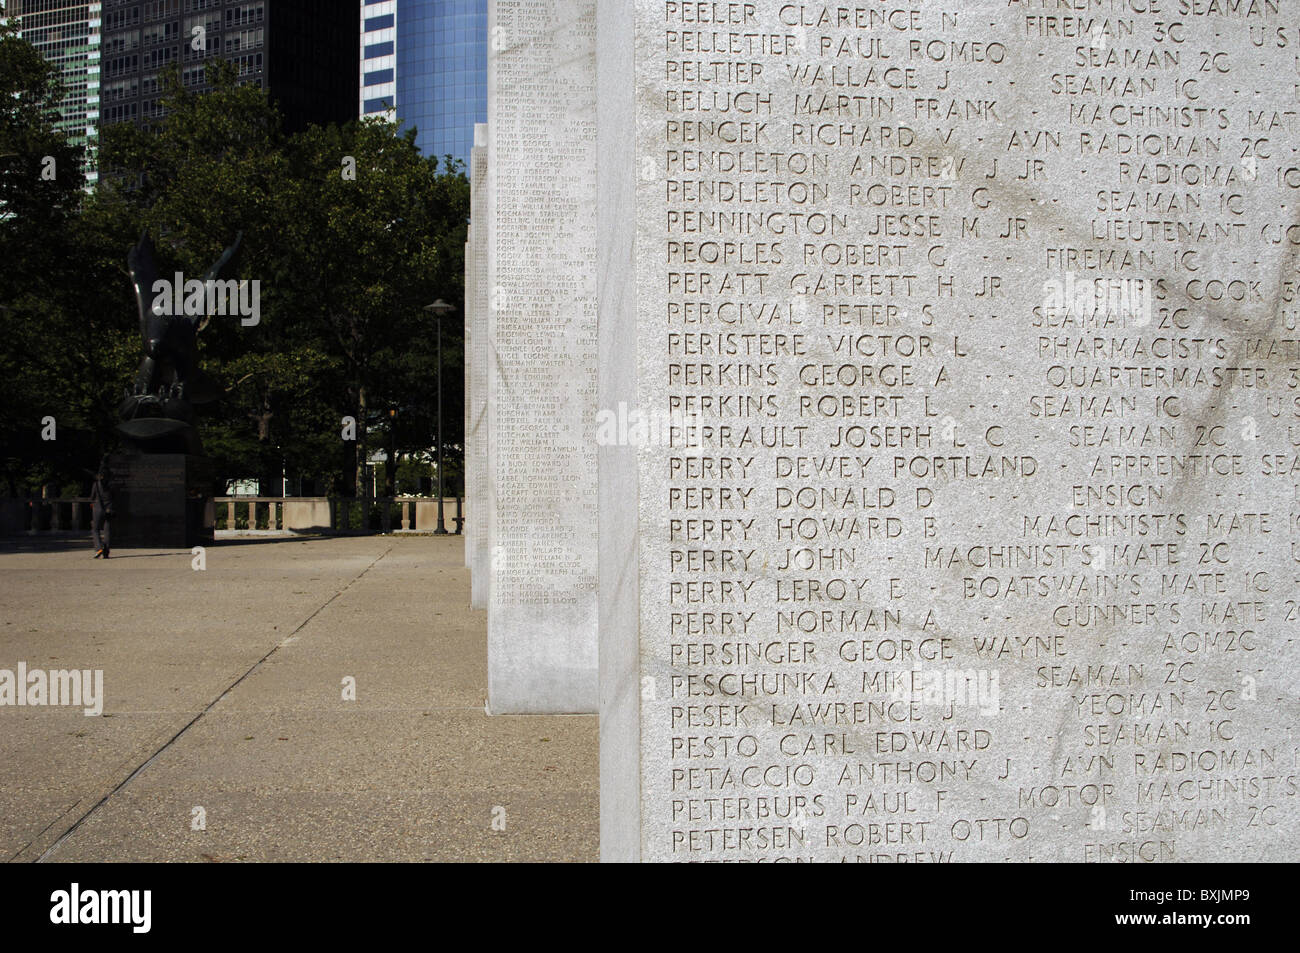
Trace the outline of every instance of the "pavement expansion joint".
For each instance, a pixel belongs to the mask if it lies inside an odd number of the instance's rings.
[[[36,859],[37,864],[50,859],[82,825],[142,773],[204,717],[229,696],[231,692],[258,670],[282,648],[292,640],[323,611],[359,581],[394,549],[391,544],[360,572],[313,611],[297,626],[236,679],[122,780],[114,786],[83,813]],[[57,821],[47,827],[10,858],[15,861],[33,846]]]

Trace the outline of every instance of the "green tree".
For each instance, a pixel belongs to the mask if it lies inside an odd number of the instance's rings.
[[[102,182],[92,212],[103,221],[133,219],[156,236],[168,269],[199,275],[238,231],[244,235],[239,277],[259,282],[260,322],[250,328],[236,319],[216,319],[199,335],[201,363],[224,387],[224,400],[200,418],[202,438],[224,477],[259,475],[266,493],[286,470],[333,484],[334,491],[358,490],[368,448],[400,438],[404,453],[432,446],[436,366],[434,321],[421,307],[439,297],[460,301],[469,186],[462,172],[418,155],[412,134],[398,135],[392,125],[375,121],[314,128],[286,137],[277,112],[261,88],[239,85],[231,66],[215,60],[208,66],[212,92],[197,95],[182,89],[176,69],[165,74],[164,118],[150,127],[112,126],[101,137]],[[459,321],[445,321],[443,357],[447,368],[444,443],[457,448],[461,441]],[[343,417],[357,420],[356,444],[340,439]]]
[[[5,483],[12,494],[45,482],[74,487],[107,448],[116,397],[115,386],[130,363],[129,324],[120,308],[127,300],[118,265],[104,254],[105,220],[89,221],[84,216],[84,153],[55,131],[52,120],[63,93],[58,72],[8,24],[0,23],[0,262],[0,435]]]
[[[463,295],[463,255],[469,199],[468,182],[459,168],[445,169],[417,152],[414,131],[398,136],[390,123],[368,120],[343,126],[308,129],[289,144],[294,171],[284,213],[286,248],[294,262],[283,279],[304,313],[323,318],[322,330],[343,360],[346,391],[345,414],[359,423],[352,468],[359,487],[367,454],[381,441],[389,446],[388,493],[392,492],[397,453],[425,450],[434,445],[437,375],[436,318],[423,308],[439,297],[458,301]],[[459,376],[449,376],[461,363],[459,324],[444,318],[443,357],[446,369],[443,441],[449,448],[462,441]]]

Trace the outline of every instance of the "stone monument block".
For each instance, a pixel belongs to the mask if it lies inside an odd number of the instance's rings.
[[[488,413],[490,302],[489,288],[488,153],[488,128],[486,124],[476,124],[472,154],[470,259],[472,270],[472,299],[467,306],[467,320],[472,326],[471,330],[469,403],[470,417],[468,433],[471,451],[469,460],[472,470],[473,496],[469,506],[468,525],[473,528],[471,606],[476,609],[486,609],[491,578],[490,559],[491,496],[490,463],[488,452],[490,423]]]
[[[211,492],[213,477],[211,462],[208,458],[182,454],[119,454],[109,459],[114,500],[114,514],[111,525],[111,548],[181,549],[212,544],[215,532],[215,514]]]
[[[472,494],[476,492],[474,464],[472,457],[475,446],[472,437],[473,343],[474,270],[472,261],[473,233],[472,223],[467,231],[467,240],[463,251],[465,263],[462,346],[463,350],[463,391],[462,395],[464,447],[462,466],[462,477],[463,487],[461,495],[467,510],[473,508]],[[461,527],[464,549],[464,566],[471,570],[471,590],[473,577],[474,529],[467,520]]]
[[[489,709],[495,713],[595,712],[597,703],[597,557],[595,540],[596,452],[594,437],[596,373],[595,236],[595,3],[590,0],[552,0],[525,5],[497,1],[490,5],[489,102],[489,306],[488,447],[490,475]]]
[[[1181,4],[1177,30],[1154,4],[1051,5],[951,0],[835,8],[766,1],[709,4],[616,0],[600,4],[600,407],[618,432],[601,450],[602,853],[608,860],[1169,862],[1290,860],[1298,849],[1296,585],[1300,577],[1300,352],[1294,334],[1299,267],[1296,69],[1288,4]]]
[[[331,507],[329,498],[302,498],[286,499],[282,505],[283,517],[283,529],[294,532],[305,533],[327,533],[332,530]]]

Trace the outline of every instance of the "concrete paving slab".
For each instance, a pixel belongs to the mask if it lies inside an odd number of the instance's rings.
[[[485,613],[471,611],[461,540],[453,536],[223,539],[206,551],[206,571],[194,571],[189,552],[133,551],[95,562],[82,540],[0,541],[0,665],[103,670],[106,717],[90,718],[66,708],[0,708],[0,755],[9,770],[0,783],[0,857],[19,860],[167,861],[392,860],[595,860],[597,853],[597,734],[595,717],[492,718],[482,710],[487,691]],[[195,806],[206,810],[207,830],[192,830]],[[355,678],[356,700],[343,699],[343,676]]]

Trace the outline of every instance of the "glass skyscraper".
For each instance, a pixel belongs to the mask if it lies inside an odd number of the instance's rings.
[[[311,0],[103,0],[101,126],[127,122],[147,123],[163,116],[161,71],[173,63],[180,66],[182,87],[193,92],[207,91],[206,64],[210,58],[223,58],[235,66],[239,83],[262,86],[282,110],[286,128],[295,132],[309,125],[349,121],[353,116],[353,81],[358,57],[356,23],[348,6]]]
[[[465,163],[467,173],[475,123],[487,122],[487,0],[361,0],[362,48],[360,107],[361,116],[383,115],[417,131],[417,144],[423,154],[440,158],[448,154]]]
[[[92,182],[96,179],[93,154],[100,102],[101,32],[101,1],[69,0],[11,0],[6,13],[16,19],[20,36],[32,43],[44,58],[60,70],[66,93],[54,126],[75,144],[88,147],[88,178]]]

